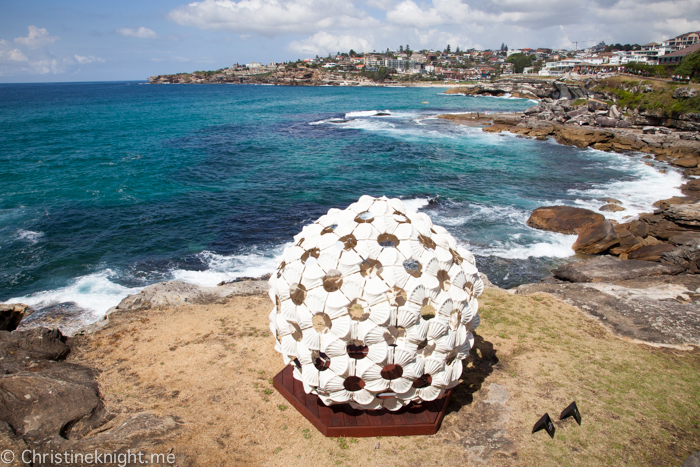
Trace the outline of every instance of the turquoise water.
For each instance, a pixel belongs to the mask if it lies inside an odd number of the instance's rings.
[[[672,170],[664,174],[644,164],[640,155],[617,155],[502,135],[496,135],[436,118],[441,112],[519,112],[534,104],[529,100],[445,95],[440,88],[283,87],[238,85],[147,85],[139,83],[0,85],[0,184],[0,300],[20,299],[46,311],[67,311],[94,319],[127,294],[155,281],[179,279],[210,286],[240,276],[261,275],[273,269],[274,258],[295,233],[333,207],[343,208],[364,194],[402,198],[416,209],[422,209],[477,255],[480,269],[502,287],[537,280],[556,264],[572,254],[573,237],[532,230],[524,225],[530,211],[541,205],[561,203],[598,209],[606,195],[622,200],[628,210],[614,215],[619,219],[648,209],[653,201],[676,194],[681,176]]]

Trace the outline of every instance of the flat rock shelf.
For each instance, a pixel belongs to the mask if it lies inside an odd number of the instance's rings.
[[[419,405],[411,404],[397,411],[391,412],[385,409],[377,410],[355,410],[348,404],[325,406],[317,396],[304,393],[302,382],[293,379],[293,367],[289,364],[273,378],[273,386],[286,399],[326,437],[359,437],[432,435],[438,431],[447,410],[452,391],[448,390],[442,398]]]

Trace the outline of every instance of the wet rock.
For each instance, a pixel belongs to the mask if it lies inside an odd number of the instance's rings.
[[[535,209],[531,214],[526,224],[533,228],[567,234],[576,234],[583,228],[601,222],[605,219],[603,215],[599,214],[587,209],[565,206],[546,206]]]
[[[665,243],[661,243],[656,245],[650,245],[644,246],[629,253],[628,258],[630,260],[655,261],[660,261],[662,254],[667,253],[675,249],[677,246]]]
[[[12,331],[16,329],[20,322],[24,317],[27,314],[28,306],[24,304],[0,304],[0,331]]]
[[[681,186],[681,190],[683,194],[690,197],[695,199],[700,197],[700,179],[693,179]]]
[[[622,260],[613,256],[601,256],[587,260],[568,263],[552,271],[554,276],[559,279],[571,282],[612,282],[651,276],[672,275],[680,273],[684,269],[672,265],[636,260]]]
[[[668,199],[656,201],[653,206],[661,209],[665,209],[669,207],[674,205],[686,203],[689,199],[682,197],[673,197]]]
[[[606,220],[579,230],[579,235],[572,248],[578,253],[587,254],[598,254],[604,252],[613,246],[619,243],[620,239],[611,222],[607,220]]]
[[[626,209],[618,204],[614,204],[610,203],[612,204],[607,204],[600,207],[599,210],[603,211],[612,212],[616,212],[623,211]]]
[[[683,204],[679,204],[670,206],[663,211],[663,215],[667,218],[679,225],[688,226],[700,227],[700,202],[693,202],[695,203]]]
[[[608,198],[604,198],[600,201],[602,201],[608,204],[616,204],[621,205],[623,204],[622,201],[612,198],[606,197]]]

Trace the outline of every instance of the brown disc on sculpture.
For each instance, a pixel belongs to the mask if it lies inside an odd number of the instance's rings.
[[[357,245],[357,239],[351,234],[345,236],[340,238],[339,241],[343,243],[344,247],[343,245],[344,250],[350,250],[356,247]]]
[[[306,288],[301,284],[293,284],[290,288],[290,297],[293,303],[298,306],[302,304],[306,298]]]
[[[400,365],[394,364],[388,364],[382,368],[380,373],[382,377],[387,380],[392,380],[400,378],[403,374],[403,369]]]
[[[318,259],[319,255],[320,257],[320,252],[319,248],[312,248],[312,249],[305,251],[305,253],[301,255],[301,260],[304,264],[308,261],[309,257],[312,257]]]
[[[357,345],[351,344],[347,346],[348,357],[358,360],[366,357],[369,351],[369,347],[365,345]]]
[[[314,362],[314,366],[320,371],[325,371],[330,367],[331,361],[329,357],[325,353],[317,351],[312,351],[312,357]]]
[[[413,382],[412,387],[417,389],[427,387],[431,385],[432,383],[432,378],[430,374],[424,374]]]
[[[422,245],[428,249],[434,250],[437,246],[435,242],[430,237],[422,236],[424,235],[419,235],[418,237],[419,241]]]
[[[394,235],[385,233],[378,236],[377,239],[378,244],[383,247],[396,247],[401,241]]]
[[[345,379],[343,384],[346,390],[353,392],[361,390],[365,388],[365,382],[361,378],[354,376],[350,376]]]
[[[334,292],[340,289],[343,283],[342,273],[339,270],[333,269],[328,272],[328,273],[323,279],[323,287],[325,291],[330,292]]]

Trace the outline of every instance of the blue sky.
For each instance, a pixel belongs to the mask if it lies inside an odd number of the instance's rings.
[[[455,47],[498,48],[504,42],[511,48],[530,47],[573,48],[572,41],[579,41],[579,48],[602,40],[608,43],[643,43],[660,40],[700,28],[700,0],[436,0],[423,2],[415,0],[206,0],[190,3],[161,0],[124,0],[116,2],[66,0],[0,1],[0,82],[38,82],[128,80],[146,80],[150,75],[222,68],[235,63],[285,61],[350,50],[363,51],[382,50],[408,44],[413,49]]]

